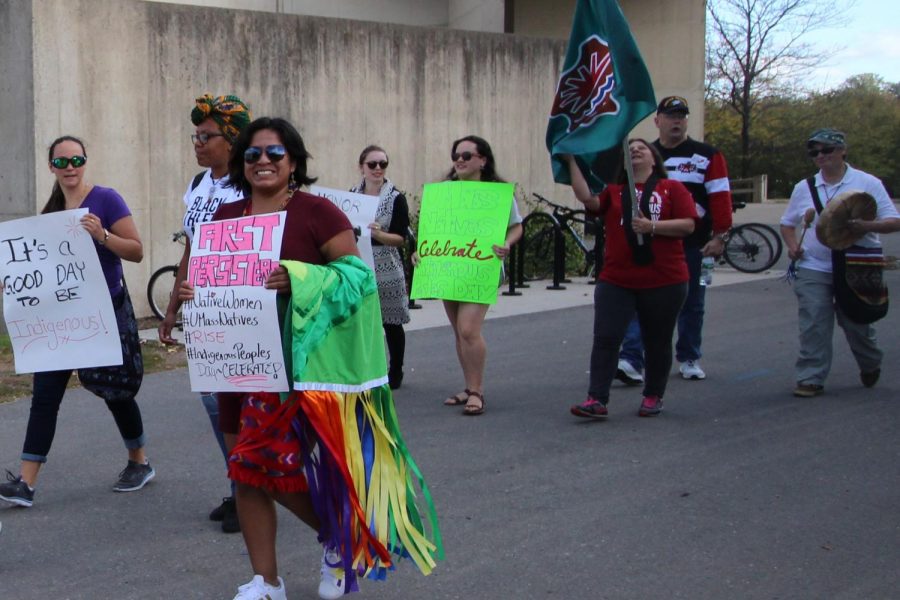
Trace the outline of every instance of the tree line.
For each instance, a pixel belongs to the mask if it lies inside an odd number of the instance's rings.
[[[711,96],[706,99],[705,140],[719,148],[728,159],[732,177],[766,174],[768,178],[768,196],[772,198],[787,198],[796,182],[814,172],[815,168],[806,154],[805,142],[812,130],[823,127],[833,127],[847,133],[849,163],[881,178],[893,198],[900,193],[900,82],[890,83],[873,74],[862,74],[850,78],[837,88],[824,92],[770,94],[757,100],[752,111],[752,131],[745,149],[741,136],[742,118],[727,101]]]

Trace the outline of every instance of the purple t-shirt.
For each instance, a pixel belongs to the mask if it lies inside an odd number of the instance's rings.
[[[132,215],[123,198],[115,190],[95,185],[87,195],[81,204],[81,208],[88,208],[90,213],[100,218],[102,226],[108,231],[118,220]],[[121,259],[108,249],[94,241],[103,272],[111,295],[115,296],[121,291],[123,272]]]

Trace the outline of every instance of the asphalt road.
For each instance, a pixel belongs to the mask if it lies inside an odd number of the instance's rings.
[[[608,422],[585,422],[569,415],[568,406],[584,398],[592,309],[587,306],[489,320],[484,328],[489,347],[485,416],[469,419],[440,401],[462,387],[448,327],[409,332],[406,380],[395,397],[406,440],[428,480],[438,508],[447,555],[432,576],[422,578],[407,561],[385,582],[364,582],[361,598],[406,600],[433,599],[790,599],[794,598],[875,599],[900,597],[900,453],[897,442],[900,430],[898,309],[877,325],[886,355],[882,379],[874,389],[863,389],[842,335],[836,334],[834,366],[823,398],[792,398],[797,303],[788,285],[772,279],[710,289],[704,345],[707,381],[685,382],[672,375],[663,415],[654,419],[638,419],[639,389],[615,386]],[[0,508],[0,570],[4,583],[0,597],[23,599],[229,598],[252,575],[240,535],[223,535],[205,516],[227,491],[223,470],[199,397],[189,392],[185,370],[147,376],[140,398],[157,478],[139,493],[115,494],[110,489],[126,457],[103,402],[77,389],[63,403],[56,440],[31,509]],[[316,598],[320,552],[313,534],[283,512],[279,540],[280,567],[291,599]],[[29,402],[0,405],[0,467],[17,470]],[[887,274],[895,295],[900,288],[900,271]],[[889,252],[899,254],[900,239],[890,239]]]

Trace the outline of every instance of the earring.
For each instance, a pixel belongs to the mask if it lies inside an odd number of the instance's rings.
[[[290,174],[288,185],[288,194],[293,195],[297,188],[297,184],[295,178],[293,170]]]

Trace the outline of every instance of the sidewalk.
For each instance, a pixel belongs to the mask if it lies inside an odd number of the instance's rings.
[[[514,296],[503,295],[509,288],[505,286],[499,290],[497,302],[488,311],[486,319],[492,319],[592,305],[594,287],[587,282],[587,278],[573,278],[571,283],[562,284],[565,289],[557,290],[550,290],[546,287],[552,284],[552,280],[530,282],[530,288],[515,290],[522,295]],[[449,325],[440,300],[416,300],[421,309],[410,310],[411,322],[404,327],[406,331],[424,330]],[[754,275],[741,273],[727,266],[716,266],[711,287],[719,287],[759,280],[780,278],[783,274],[783,270],[773,270]],[[156,329],[147,329],[140,332],[142,339],[154,341],[158,339]],[[183,339],[183,332],[177,329],[172,336],[180,341]]]

